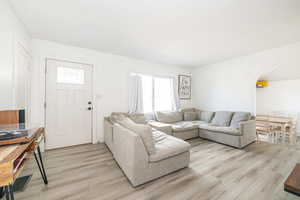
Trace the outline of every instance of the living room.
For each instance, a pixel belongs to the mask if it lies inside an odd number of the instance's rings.
[[[287,111],[298,114],[297,97],[298,80],[300,76],[299,64],[300,40],[300,2],[296,0],[258,0],[243,2],[235,0],[221,1],[166,1],[162,2],[144,1],[72,1],[66,0],[36,1],[0,0],[0,92],[0,133],[16,134],[12,138],[0,137],[0,196],[7,199],[85,199],[241,199],[299,199],[300,186],[290,181],[297,177],[297,164],[299,159],[298,128],[294,134],[295,142],[290,142],[290,135],[284,133],[290,125],[277,128],[261,137],[257,131],[257,114],[270,115],[274,111]],[[288,92],[276,89],[278,81],[291,81]],[[293,101],[273,101],[277,90]],[[268,81],[269,87],[257,88],[257,80]],[[283,142],[273,142],[274,135]],[[30,135],[16,138],[19,133]]]

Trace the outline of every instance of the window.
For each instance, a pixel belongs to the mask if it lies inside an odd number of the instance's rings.
[[[84,70],[82,69],[76,69],[64,67],[58,67],[57,70],[57,83],[72,84],[84,84]]]
[[[143,110],[146,114],[147,113],[155,111],[169,111],[173,110],[173,79],[171,78],[165,78],[148,76],[142,75],[142,81],[143,95],[142,93],[143,99]]]
[[[171,111],[173,106],[172,105],[172,88],[173,82],[172,84],[172,79],[168,78],[154,78],[154,110],[157,111]]]
[[[142,93],[143,101],[143,110],[145,113],[149,113],[153,111],[153,84],[152,77],[150,76],[142,76],[142,81],[143,95]]]

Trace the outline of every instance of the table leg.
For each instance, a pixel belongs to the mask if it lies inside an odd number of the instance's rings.
[[[0,200],[3,196],[4,198],[5,192],[5,188],[4,187],[0,187]]]
[[[14,196],[13,185],[9,185],[4,187],[5,192],[6,200],[14,200]]]
[[[14,196],[13,185],[9,185],[8,187],[9,187],[10,196],[10,200],[14,200]]]
[[[5,192],[6,200],[10,200],[10,197],[9,190],[8,186],[5,186],[4,188]]]
[[[34,156],[37,164],[39,168],[39,170],[43,179],[44,182],[47,186],[48,182],[47,176],[45,171],[43,162],[42,157],[41,150],[40,152],[40,148],[39,145],[37,149],[38,153],[38,157],[36,154],[36,152],[34,152]]]

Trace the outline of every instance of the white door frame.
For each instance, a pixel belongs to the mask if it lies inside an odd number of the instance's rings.
[[[31,72],[32,72],[32,63],[33,59],[31,54],[30,51],[27,50],[21,41],[15,41],[14,48],[13,69],[13,73],[12,77],[13,83],[12,90],[13,88],[13,100],[12,109],[26,109],[26,108],[21,108],[16,106],[16,93],[15,95],[16,89],[16,83],[17,57],[16,58],[17,53],[16,52],[20,50],[22,50],[24,54],[26,54],[30,60],[29,62],[30,62],[28,71]],[[26,105],[27,106],[26,115],[26,122],[30,123],[31,121],[31,107],[32,109],[31,101],[28,101],[31,100],[31,92],[33,91],[26,91],[26,96],[25,94],[26,101],[25,99]],[[31,78],[32,78],[31,74],[25,74],[27,75],[26,79],[30,81],[30,88],[31,86]],[[28,98],[29,96],[29,99]]]
[[[46,97],[47,89],[46,91],[47,85],[47,75],[46,77],[47,69],[47,62],[48,60],[52,60],[61,62],[65,62],[77,64],[87,65],[91,67],[92,71],[92,79],[91,83],[92,93],[93,104],[92,115],[92,123],[91,128],[92,126],[91,135],[92,141],[90,141],[94,144],[98,143],[98,138],[96,128],[96,123],[95,123],[97,118],[96,113],[96,101],[95,94],[94,79],[95,81],[94,74],[94,65],[92,64],[81,62],[72,61],[64,59],[60,59],[56,58],[45,57],[45,63],[44,67],[45,73],[44,92],[44,103],[46,103]],[[44,125],[46,128],[46,121],[47,111],[45,105],[44,107]],[[47,133],[46,134],[47,136]]]

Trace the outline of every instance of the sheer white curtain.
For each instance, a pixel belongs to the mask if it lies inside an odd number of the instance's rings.
[[[146,112],[149,113],[153,113],[156,111],[171,111],[171,110],[175,111],[180,109],[180,102],[178,92],[178,82],[176,77],[158,77],[136,74],[130,74],[129,97],[129,113],[142,113]]]
[[[143,91],[142,80],[141,76],[140,76],[136,74],[132,74],[131,76],[130,74],[129,91],[129,112],[132,113],[143,113]]]
[[[171,83],[171,91],[172,107],[174,111],[175,109],[175,111],[180,109],[180,101],[178,93],[178,83],[177,78],[173,77]]]

